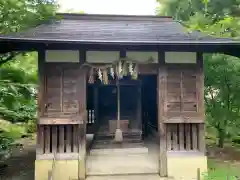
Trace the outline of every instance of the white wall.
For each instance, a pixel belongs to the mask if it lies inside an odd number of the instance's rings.
[[[165,52],[165,62],[168,63],[196,63],[197,61],[197,56],[196,52]]]
[[[80,59],[79,59],[80,54],[78,50],[48,50],[46,51],[45,52],[45,57],[46,57],[45,61],[48,62],[79,62]]]

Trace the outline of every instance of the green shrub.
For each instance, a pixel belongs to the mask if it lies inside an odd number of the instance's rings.
[[[236,136],[232,138],[232,142],[236,144],[240,144],[240,136]]]
[[[36,120],[29,120],[26,124],[26,129],[27,133],[35,133],[36,131]]]

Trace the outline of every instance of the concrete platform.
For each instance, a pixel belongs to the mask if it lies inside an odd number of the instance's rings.
[[[85,180],[167,180],[164,178],[160,178],[159,175],[155,174],[157,175],[152,174],[154,175],[135,175],[119,176],[93,176],[87,177],[87,179]]]
[[[147,153],[131,154],[127,153],[121,154],[116,155],[116,153],[109,153],[108,155],[100,156],[94,155],[96,156],[89,156],[87,159],[87,175],[115,175],[136,174],[157,174],[159,170],[158,169],[158,163],[157,159],[151,156]],[[134,148],[131,150],[134,151]]]

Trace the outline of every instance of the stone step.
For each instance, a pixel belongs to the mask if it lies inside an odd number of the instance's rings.
[[[124,154],[115,156],[109,155],[100,155],[88,156],[87,161],[87,175],[114,175],[139,174],[157,174],[159,170],[158,166],[159,167],[157,158],[151,156],[146,153],[142,154],[130,154],[126,153]]]
[[[163,178],[159,178],[161,177],[157,174],[147,174],[145,175],[123,175],[107,176],[88,176],[86,180],[167,180],[169,179]]]
[[[90,156],[94,156],[99,155],[97,156],[106,155],[111,156],[122,155],[139,154],[143,154],[148,155],[148,148],[144,147],[139,148],[135,147],[137,148],[123,148],[107,149],[94,149],[90,150],[89,156],[90,154]]]
[[[95,138],[95,140],[110,140],[114,139],[115,135],[96,135]],[[123,139],[142,139],[142,138],[141,134],[123,134]]]
[[[92,149],[111,149],[126,148],[134,148],[138,147],[139,148],[144,147],[144,143],[143,142],[127,143],[126,142],[119,144],[115,143],[109,144],[111,143],[95,143],[92,145]]]

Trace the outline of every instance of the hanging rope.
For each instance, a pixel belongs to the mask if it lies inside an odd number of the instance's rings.
[[[99,66],[88,63],[84,63],[81,67],[81,68],[86,67],[90,67],[89,79],[89,83],[94,83],[95,78],[94,77],[94,71],[95,71],[97,75],[99,80],[105,84],[108,84],[109,82],[108,73],[114,80],[116,76],[116,78],[119,79],[123,78],[123,76],[125,76],[130,75],[133,79],[137,79],[138,77],[138,66],[139,62],[132,60],[128,58],[120,58],[120,59],[113,62],[114,63]],[[148,62],[144,63],[141,64],[148,64]]]

